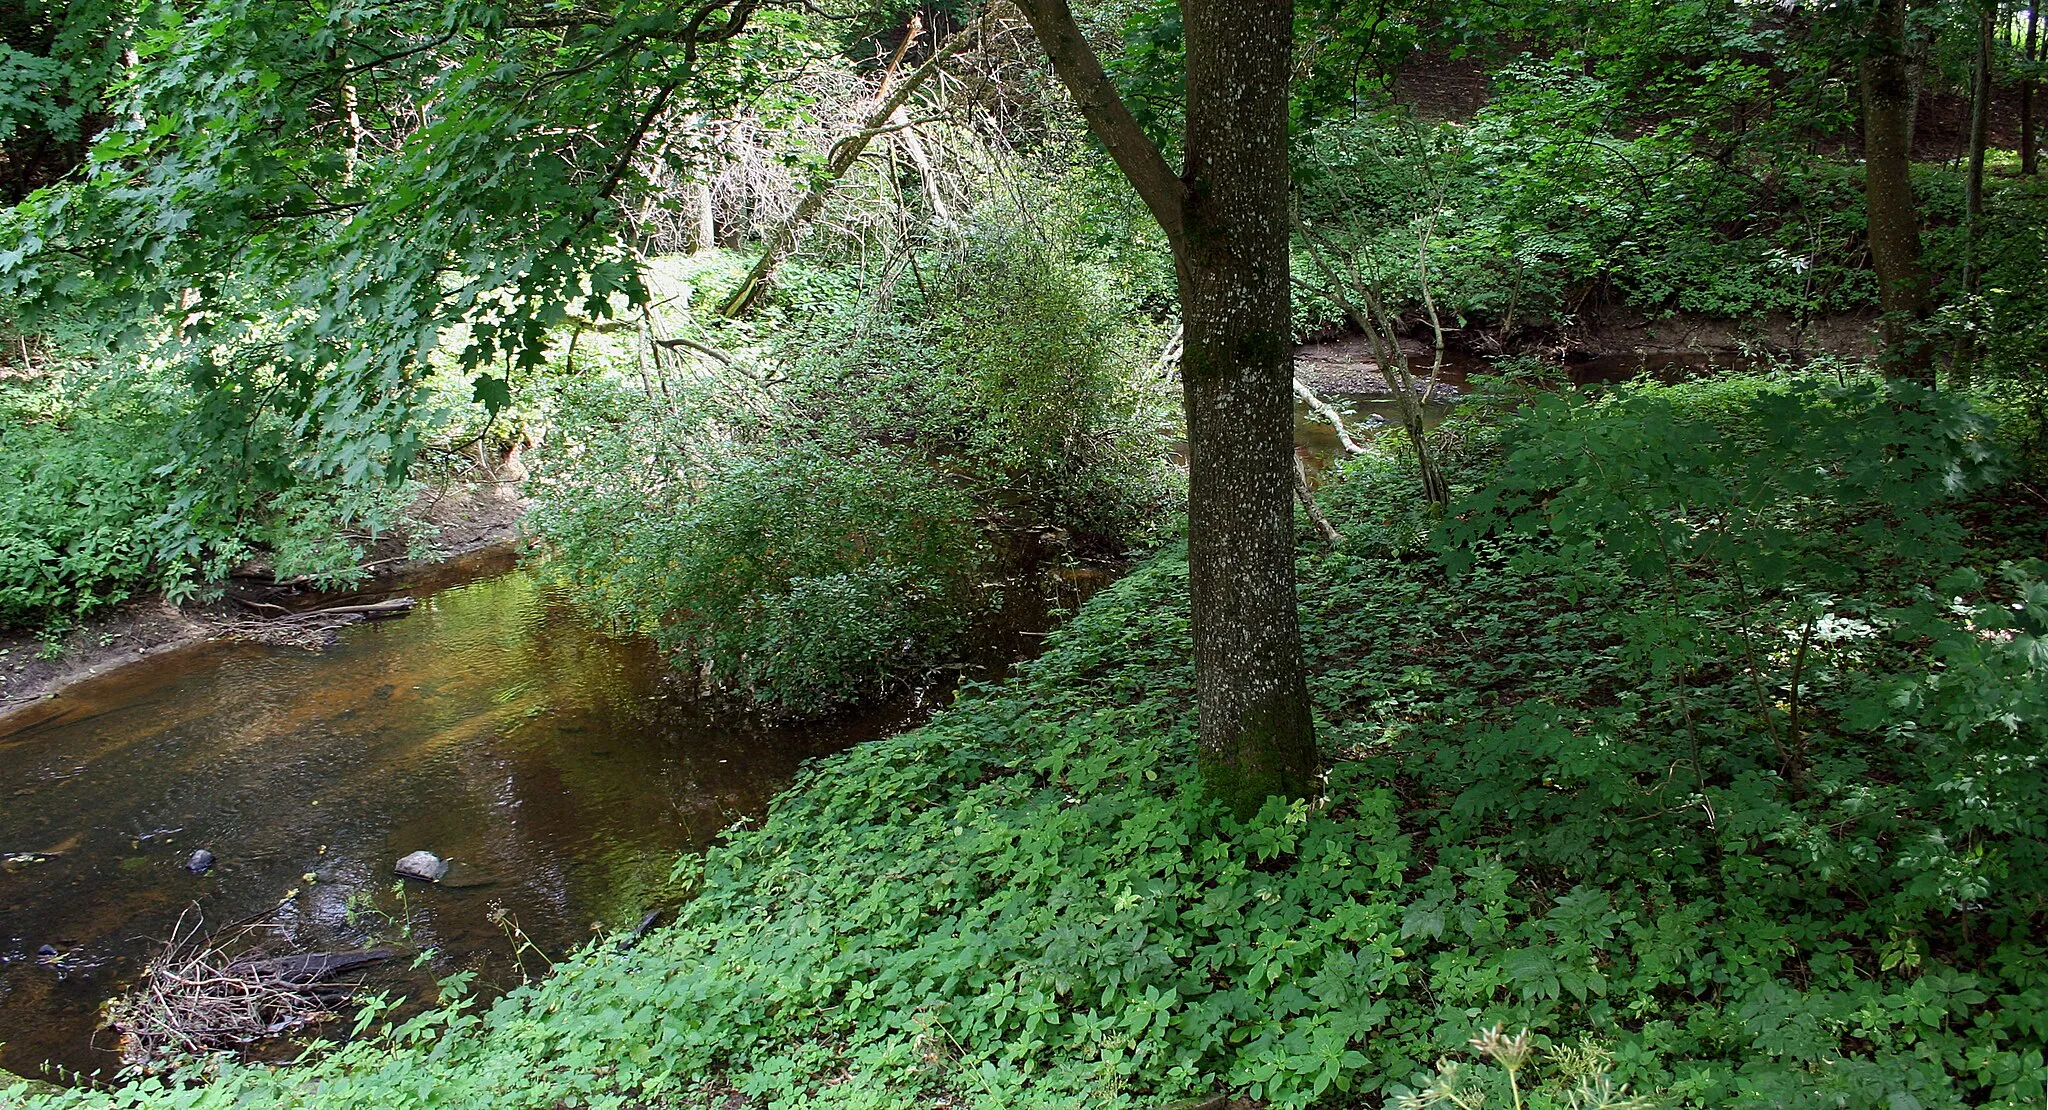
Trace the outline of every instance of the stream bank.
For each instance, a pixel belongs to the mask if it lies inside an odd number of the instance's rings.
[[[268,914],[288,951],[395,948],[402,956],[368,973],[367,989],[431,1004],[439,978],[468,970],[486,996],[525,982],[599,933],[625,929],[683,898],[670,876],[679,854],[700,850],[737,820],[758,814],[810,759],[915,726],[960,678],[999,678],[1013,661],[1036,654],[1045,632],[1114,573],[1060,564],[1008,582],[1000,612],[974,629],[958,663],[918,690],[827,720],[769,721],[706,698],[644,638],[599,630],[572,600],[516,566],[516,552],[504,545],[382,580],[418,600],[403,618],[345,627],[324,651],[229,639],[194,643],[76,684],[0,722],[0,1004],[0,1067],[33,1077],[47,1060],[73,1072],[112,1074],[122,1060],[100,1008],[129,984],[191,909],[209,929]],[[399,881],[393,863],[423,849],[454,864],[442,882]],[[196,874],[187,862],[202,849],[215,863]]]
[[[330,599],[371,592],[434,565],[517,540],[519,519],[530,503],[514,484],[507,482],[454,482],[429,491],[411,509],[408,520],[432,530],[433,555],[414,559],[407,554],[408,537],[396,534],[382,538],[364,555],[369,578],[352,590],[325,596],[296,584],[275,582],[259,563],[241,569],[217,601],[177,604],[155,592],[115,605],[110,611],[85,618],[51,641],[32,629],[0,630],[0,731],[20,712],[74,684],[177,649],[232,635],[249,624],[251,613],[245,602],[299,609]]]

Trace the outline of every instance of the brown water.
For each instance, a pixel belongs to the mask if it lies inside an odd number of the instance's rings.
[[[485,988],[517,982],[511,944],[490,914],[500,903],[545,951],[556,955],[678,899],[665,883],[678,852],[700,847],[741,815],[758,814],[805,760],[903,727],[916,713],[907,703],[820,725],[778,726],[710,709],[692,699],[644,640],[607,636],[502,555],[454,568],[455,585],[414,589],[422,604],[409,617],[349,628],[324,652],[220,642],[169,654],[78,686],[0,726],[0,857],[39,854],[0,870],[0,1067],[34,1076],[46,1059],[84,1072],[118,1067],[111,1034],[100,1029],[99,1007],[128,983],[186,908],[196,905],[210,926],[233,922],[282,903],[278,916],[298,945],[323,951],[391,942],[440,954],[415,974],[396,961],[373,975],[373,986],[427,991],[434,976],[474,966]],[[1074,604],[1092,583],[1070,579],[1040,589],[979,651],[996,659],[1027,655],[1050,604]],[[392,890],[394,860],[422,848],[455,862],[448,884]],[[202,846],[220,859],[212,873],[194,877],[183,865]]]

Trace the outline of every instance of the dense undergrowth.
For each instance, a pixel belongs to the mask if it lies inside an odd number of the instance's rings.
[[[1302,549],[1302,612],[1329,772],[1325,797],[1237,824],[1201,798],[1193,770],[1183,556],[1164,552],[1088,603],[1013,682],[969,692],[927,727],[819,763],[754,826],[680,868],[700,891],[675,924],[634,945],[607,941],[482,1011],[455,1003],[285,1069],[220,1068],[210,1085],[47,1096],[31,1106],[1146,1106],[1218,1089],[1284,1106],[1507,1105],[1508,1073],[1531,1106],[2031,1106],[2044,1096],[2048,800],[2042,773],[2048,592],[2039,581],[2043,526],[1968,407],[1867,384],[1740,378],[1552,401],[1500,421],[1466,415],[1454,459],[1465,495],[1447,529],[1421,515],[1398,455],[1362,459],[1323,498],[1346,543]],[[1467,1045],[1494,1026],[1530,1032],[1533,1055]],[[1796,431],[1811,462],[1795,475],[1775,455]]]
[[[35,374],[0,375],[0,627],[36,627],[50,634],[132,596],[155,590],[181,601],[221,582],[233,567],[260,554],[280,580],[300,577],[327,588],[359,579],[364,550],[396,525],[417,484],[373,475],[308,471],[286,444],[292,433],[281,418],[253,419],[229,436],[209,439],[201,427],[222,415],[173,378],[160,373],[107,374],[89,363],[60,359]]]
[[[877,275],[850,264],[791,267],[765,319],[735,324],[715,309],[749,260],[726,251],[662,260],[656,280],[663,311],[647,313],[629,340],[595,331],[566,340],[552,396],[532,405],[550,433],[529,525],[544,545],[540,568],[613,623],[655,635],[675,660],[756,706],[784,714],[815,714],[916,682],[948,658],[968,624],[1003,595],[981,584],[1020,569],[1000,564],[1002,531],[1058,529],[1069,552],[1116,554],[1151,543],[1171,522],[1182,479],[1171,460],[1170,385],[1147,369],[1164,330],[1132,312],[1123,274],[1089,258],[1071,230],[1050,217],[1028,224],[994,204],[925,256],[916,281],[860,286]]]

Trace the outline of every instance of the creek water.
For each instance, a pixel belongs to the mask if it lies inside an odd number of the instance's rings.
[[[398,958],[372,974],[371,987],[430,993],[434,977],[472,967],[486,991],[519,981],[511,940],[493,917],[499,906],[550,957],[677,900],[664,884],[679,852],[699,848],[742,815],[758,814],[807,759],[904,728],[918,713],[906,700],[821,724],[779,725],[706,707],[643,638],[607,635],[500,552],[460,561],[406,585],[421,604],[405,618],[344,628],[337,644],[317,652],[244,643],[211,643],[176,651],[78,685],[0,726],[0,1067],[36,1077],[47,1061],[85,1072],[118,1068],[116,1044],[99,1015],[190,911],[213,927],[269,912],[297,946],[324,951],[395,942],[403,956],[432,948],[438,955],[418,970]],[[986,670],[1030,652],[1055,607],[1076,604],[1092,585],[1087,575],[1040,576],[1037,591],[1011,590],[1000,626],[977,635],[973,652]],[[422,848],[454,862],[446,883],[394,888],[393,862]],[[213,870],[195,876],[185,864],[202,847],[218,857]]]

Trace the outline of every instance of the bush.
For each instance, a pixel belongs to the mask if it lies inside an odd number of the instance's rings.
[[[1169,432],[1175,419],[1165,383],[1145,378],[1164,336],[1136,322],[1114,273],[1075,260],[1067,242],[990,217],[913,292],[894,305],[844,309],[791,336],[790,407],[813,424],[846,428],[864,438],[909,445],[969,484],[987,509],[1018,521],[1069,528],[1099,550],[1118,551],[1155,539],[1178,499],[1180,476],[1171,459]]]
[[[566,446],[551,453],[539,473],[541,498],[531,523],[550,543],[544,567],[599,613],[655,638],[687,664],[705,664],[730,685],[762,705],[793,713],[814,713],[875,693],[935,661],[963,625],[979,551],[971,501],[928,466],[873,445],[791,437],[784,428],[721,425],[706,400],[685,398],[678,407],[614,379],[584,383],[567,393],[557,436]]]
[[[353,485],[331,477],[256,484],[234,468],[196,465],[183,432],[191,410],[183,392],[138,375],[112,374],[90,367],[9,385],[0,382],[0,626],[62,624],[151,589],[182,599],[223,579],[230,568],[263,551],[280,577],[307,576],[319,586],[332,586],[359,579],[362,552],[378,533],[394,525],[412,487],[385,485],[380,476]],[[251,428],[251,439],[269,445],[270,436]]]

